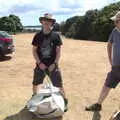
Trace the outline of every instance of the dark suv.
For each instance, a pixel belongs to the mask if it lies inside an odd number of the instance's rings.
[[[11,35],[4,31],[0,31],[0,57],[2,57],[7,54],[11,54],[14,50],[13,39],[12,35]]]

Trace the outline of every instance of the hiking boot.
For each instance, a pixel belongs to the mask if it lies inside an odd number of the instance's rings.
[[[112,118],[114,120],[120,120],[120,111],[116,111],[118,112],[115,112]]]
[[[85,107],[85,110],[88,111],[100,111],[102,108],[101,104],[96,103],[89,106],[90,107]]]
[[[67,112],[68,110],[68,99],[64,98],[65,107],[64,112]]]

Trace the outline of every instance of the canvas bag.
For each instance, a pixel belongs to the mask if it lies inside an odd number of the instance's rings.
[[[36,115],[37,117],[42,118],[52,118],[62,116],[64,113],[65,105],[64,100],[61,94],[60,95],[60,91],[59,88],[53,86],[51,83],[47,82],[48,83],[45,83],[43,87],[39,92],[38,94],[32,97],[32,99],[30,99],[27,103],[27,107],[28,111],[29,111]]]

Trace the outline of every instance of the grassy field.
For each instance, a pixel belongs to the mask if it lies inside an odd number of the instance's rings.
[[[120,89],[119,85],[114,91],[113,89],[111,92],[103,104],[103,110],[100,112],[87,112],[84,110],[85,106],[90,104],[96,102],[100,92],[101,88],[104,83],[107,72],[110,70],[110,66],[108,62],[107,54],[106,49],[106,43],[102,42],[81,41],[63,38],[62,57],[61,55],[60,65],[62,72],[66,93],[69,99],[69,111],[64,114],[63,118],[55,119],[51,120],[109,120],[110,117],[114,110],[118,108],[118,106],[120,99]],[[40,120],[40,119],[33,117],[28,111],[24,109],[24,107],[27,101],[31,96],[32,92],[32,86],[33,70],[35,66],[35,62],[32,55],[32,47],[31,42],[34,34],[20,34],[15,36],[15,48],[16,50],[14,55],[6,56],[5,60],[0,60],[0,120]]]

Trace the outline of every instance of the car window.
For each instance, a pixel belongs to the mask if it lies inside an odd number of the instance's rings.
[[[11,34],[10,36],[7,32],[1,31],[0,32],[0,37],[7,38],[11,38]]]

